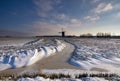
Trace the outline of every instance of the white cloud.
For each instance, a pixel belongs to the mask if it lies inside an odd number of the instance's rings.
[[[100,19],[100,17],[98,16],[88,16],[84,17],[84,19],[92,21],[96,21]]]
[[[52,18],[53,17],[58,20],[68,20],[70,18],[68,16],[63,13],[61,14],[54,14],[56,13],[52,14]]]
[[[37,22],[33,22],[30,26],[29,24],[29,31],[34,35],[57,35],[60,33],[57,33],[61,31],[61,28],[67,28],[66,25],[57,23],[53,23],[45,21],[35,21]]]
[[[53,3],[49,0],[44,1],[46,0],[33,0],[35,5],[36,5],[36,9],[39,16],[44,17],[46,17],[48,12],[53,9],[52,4]]]
[[[81,20],[80,19],[72,18],[71,18],[65,14],[53,14],[53,17],[57,19],[57,20],[61,20],[67,23],[64,23],[65,26],[70,27],[80,27],[81,25]]]
[[[92,0],[92,3],[96,3],[97,2],[101,0]]]
[[[111,3],[105,4],[106,3],[101,3],[96,7],[98,8],[94,8],[93,11],[95,13],[100,13],[109,11],[113,9],[113,7]]]
[[[64,14],[60,14],[59,13],[58,18],[63,19],[68,19],[68,17]]]
[[[57,32],[61,31],[61,28],[64,28],[65,30],[69,30],[68,29],[72,31],[71,29],[73,29],[77,27],[80,27],[81,26],[81,22],[80,19],[70,19],[68,22],[64,23],[60,23],[56,21],[51,21],[53,22],[47,21],[38,21],[34,22],[30,25],[29,26],[28,28],[31,33],[35,35],[55,35],[60,34]]]
[[[73,18],[69,19],[69,23],[66,23],[66,26],[71,28],[80,27],[82,23],[80,19],[76,19],[74,18],[72,19]]]
[[[117,18],[120,18],[120,13],[119,11],[116,15]]]
[[[33,0],[33,1],[36,6],[36,10],[38,15],[42,17],[48,17],[46,16],[50,15],[50,11],[54,10],[54,4],[60,4],[61,2],[61,0]]]
[[[70,25],[68,26],[75,27],[80,27],[81,25],[81,20],[79,19],[70,19]]]
[[[107,4],[102,10],[103,11],[108,11],[113,9],[113,7],[111,3]]]
[[[78,23],[80,22],[76,19],[71,19],[71,21],[70,19],[71,23]]]

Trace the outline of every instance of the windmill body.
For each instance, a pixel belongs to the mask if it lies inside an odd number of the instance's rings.
[[[58,32],[62,34],[62,37],[65,37],[65,32],[67,32],[63,30],[63,27],[61,32]]]

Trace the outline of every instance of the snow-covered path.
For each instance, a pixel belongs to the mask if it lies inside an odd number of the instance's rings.
[[[48,59],[42,59],[39,63],[39,65],[43,65],[39,67],[42,69],[81,69],[79,68],[74,66],[68,63],[69,59],[70,59],[71,55],[73,52],[75,48],[74,47],[74,46],[66,42],[64,42],[66,46],[61,52],[59,52],[56,54],[47,58]]]
[[[53,55],[42,59],[36,63],[30,66],[21,68],[11,69],[5,70],[0,72],[0,74],[19,74],[29,72],[33,72],[31,73],[36,72],[37,72],[41,70],[42,69],[79,69],[81,68],[72,65],[68,63],[69,57],[70,59],[72,52],[73,54],[74,48],[75,50],[74,46],[66,42],[63,42],[67,45],[66,46],[61,52],[55,52],[57,53]]]

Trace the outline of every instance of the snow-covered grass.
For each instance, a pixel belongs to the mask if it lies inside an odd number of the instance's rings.
[[[7,51],[3,49],[1,49],[0,58],[0,70],[4,70],[10,68],[15,68],[20,67],[27,66],[31,65],[41,59],[41,58],[49,56],[53,54],[58,51],[60,51],[65,47],[65,43],[64,45],[60,40],[54,39],[52,39],[48,40],[50,39],[45,40],[41,39],[35,39],[37,38],[33,39],[28,42],[25,41],[24,43],[22,42],[21,44],[19,43],[21,45],[20,47],[16,49],[8,48]],[[20,41],[18,40],[15,41],[14,39],[15,43],[16,46],[14,47],[18,46],[16,44]],[[14,45],[10,43],[9,42],[9,46],[5,46],[8,47]]]
[[[108,80],[107,80],[103,78],[93,77],[95,78],[91,77],[85,77],[78,79],[71,78],[67,78],[53,79],[47,78],[39,77],[40,76],[33,78],[26,77],[28,78],[21,78],[17,80],[15,78],[14,80],[6,78],[7,79],[3,79],[3,81],[110,81]],[[119,79],[112,79],[111,81],[119,81]]]
[[[89,77],[79,79],[75,79],[69,78],[71,79],[67,78],[55,79],[50,79],[48,78],[46,79],[42,77],[38,77],[34,78],[23,78],[16,80],[19,81],[109,81],[104,79],[105,78],[101,78],[93,77],[95,78]]]
[[[119,74],[120,70],[120,39],[96,39],[86,38],[84,39],[72,39],[68,41],[75,45],[76,48],[73,55],[70,60],[70,63],[81,68],[83,70],[92,71],[90,70],[95,70],[97,67],[97,71],[99,67],[99,71],[103,71],[118,72]]]
[[[44,74],[40,73],[36,74],[32,73],[34,74],[24,74],[19,76],[15,76],[17,77],[11,75],[7,75],[1,78],[0,79],[0,80],[9,79],[9,80],[12,79],[10,80],[21,81],[41,81],[39,80],[44,81],[117,81],[118,80],[119,81],[120,80],[118,75],[114,74],[103,73],[95,74],[88,74],[86,73],[73,75],[76,77],[72,77],[71,75],[67,74],[61,74],[63,73],[55,74],[56,73],[48,74]]]

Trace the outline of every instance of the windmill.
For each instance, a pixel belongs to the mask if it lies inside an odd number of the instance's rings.
[[[64,28],[61,29],[62,31],[58,33],[61,33],[63,38],[64,36],[65,38],[65,32],[67,32],[62,29]]]

